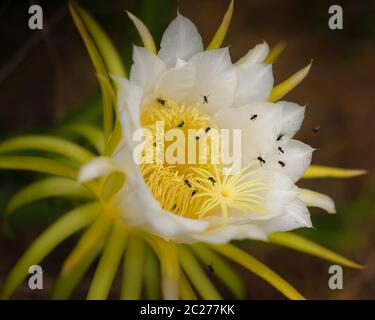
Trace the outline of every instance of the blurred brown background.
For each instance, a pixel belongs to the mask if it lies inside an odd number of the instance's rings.
[[[344,269],[344,291],[330,291],[327,285],[329,263],[282,248],[249,243],[248,249],[286,278],[310,299],[375,299],[375,208],[374,201],[375,179],[374,117],[375,85],[375,1],[316,1],[236,0],[232,24],[225,43],[230,49],[234,61],[241,57],[251,47],[264,40],[272,46],[283,40],[288,47],[274,65],[275,84],[314,60],[311,72],[301,85],[284,99],[307,105],[306,118],[298,138],[318,149],[312,161],[319,164],[367,169],[369,173],[365,176],[347,180],[324,180],[304,181],[299,184],[332,196],[337,201],[338,215],[329,216],[318,210],[311,210],[316,230],[301,230],[302,234],[365,264],[366,268],[360,271]],[[68,13],[65,1],[19,1],[1,0],[0,8],[0,139],[24,132],[45,132],[70,119],[98,120],[98,95],[96,79],[86,51]],[[131,43],[140,43],[123,10],[131,10],[144,19],[158,40],[169,19],[175,16],[176,8],[196,24],[206,44],[214,33],[230,1],[213,0],[145,1],[99,1],[80,1],[95,17],[110,35],[129,65]],[[58,216],[41,216],[34,220],[20,212],[14,223],[16,237],[0,236],[0,282],[20,254],[49,220]],[[1,172],[1,205],[8,196],[33,176],[26,173]],[[240,270],[247,281],[249,298],[283,298],[278,293],[256,277]],[[44,10],[44,31],[32,31],[27,28],[29,3],[40,3]],[[69,241],[45,261],[46,278],[53,279],[70,246]],[[341,5],[344,12],[344,30],[330,30],[328,26],[328,7],[333,4]],[[35,294],[21,288],[15,298],[45,298],[47,292]],[[318,134],[311,130],[317,126],[321,127]],[[51,201],[52,209],[60,205]],[[82,297],[83,287],[76,297]]]

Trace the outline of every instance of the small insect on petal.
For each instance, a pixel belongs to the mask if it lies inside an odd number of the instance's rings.
[[[266,162],[260,155],[257,159],[260,163],[262,165],[266,163]]]
[[[280,133],[280,135],[279,133],[276,139],[277,142],[278,140],[278,142],[282,140],[282,138],[286,135],[284,133]]]
[[[278,161],[278,163],[279,163],[281,167],[285,167],[286,166],[285,162],[282,161]]]

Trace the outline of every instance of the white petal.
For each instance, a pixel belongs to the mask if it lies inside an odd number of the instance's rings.
[[[260,44],[258,44],[253,48],[249,50],[247,54],[240,59],[236,64],[260,63],[264,61],[267,56],[269,52],[269,48],[268,43],[264,42]]]
[[[291,139],[286,145],[282,147],[283,152],[280,152],[277,150],[274,151],[273,155],[266,156],[267,160],[265,167],[269,170],[274,170],[282,173],[288,176],[295,182],[303,175],[309,166],[311,162],[312,154],[314,149],[307,145],[297,140]]]
[[[237,78],[237,86],[234,99],[233,107],[239,107],[252,102],[259,102],[268,101],[269,96],[271,91],[273,87],[273,80],[272,65],[263,64],[259,63],[255,63],[251,64],[242,64],[236,66]]]
[[[267,235],[261,227],[255,225],[249,224],[245,224],[241,225],[227,225],[223,227],[219,227],[199,234],[194,235],[194,238],[199,241],[201,241],[220,244],[229,242],[232,240],[237,240],[250,239],[266,241],[267,239]]]
[[[303,121],[305,112],[305,108],[295,103],[285,101],[281,101],[276,103],[276,107],[281,107],[282,111],[282,117],[281,119],[279,133],[284,135],[282,141],[280,142],[284,142],[293,137],[297,133],[300,128]]]
[[[117,98],[118,102],[119,120],[121,125],[122,135],[122,140],[116,149],[120,149],[123,147],[125,138],[133,148],[137,145],[133,140],[133,133],[137,130],[141,128],[140,114],[141,112],[141,103],[143,96],[143,90],[139,87],[127,79],[116,76],[112,77],[118,82],[119,86],[118,96]]]
[[[188,19],[180,14],[179,13],[175,19],[169,25],[163,35],[160,46],[161,48],[158,54],[168,67],[174,67],[178,58],[185,60],[187,60],[197,53],[203,51],[203,43],[201,37],[193,23]]]
[[[325,210],[329,213],[334,214],[332,213],[336,213],[334,201],[328,196],[311,190],[304,189],[300,189],[299,195],[299,199],[303,201],[308,207],[317,207]]]
[[[143,47],[133,46],[133,58],[134,62],[131,68],[130,76],[130,80],[143,89],[144,92],[147,93],[152,92],[154,88],[157,80],[163,72],[165,72],[166,68],[162,60],[157,56],[151,53]]]
[[[177,103],[181,102],[189,93],[194,85],[196,70],[193,64],[189,63],[182,64],[180,59],[178,65],[178,66],[167,71],[161,76],[156,86],[156,90],[161,96],[172,100]]]
[[[267,219],[271,216],[276,216],[280,215],[285,211],[285,207],[297,199],[298,193],[298,189],[290,178],[285,175],[275,172],[266,172],[269,176],[267,183],[268,191],[266,195],[266,199],[264,205],[269,212],[268,216],[267,214],[264,219]],[[263,216],[259,216],[258,220],[263,220]],[[262,176],[266,173],[260,173]]]
[[[280,120],[281,114],[281,108],[276,108],[274,104],[262,102],[263,103],[254,103],[238,108],[224,109],[217,113],[215,120],[220,129],[241,129],[241,153],[242,165],[246,165],[251,161],[256,159],[260,156],[264,156],[270,151],[275,149],[276,142],[276,138],[278,131],[276,124]]]
[[[267,234],[275,232],[281,232],[288,231],[303,227],[312,227],[312,225],[309,212],[304,203],[300,200],[296,200],[290,204],[286,207],[286,211],[283,215],[279,216],[267,221],[262,222],[262,225]]]
[[[136,127],[140,127],[140,113],[141,103],[143,96],[143,92],[142,88],[141,88],[130,81],[128,79],[116,76],[113,77],[119,85],[119,89],[117,99],[117,105],[119,112],[126,111],[130,116],[132,121]]]
[[[216,112],[223,107],[230,107],[233,102],[234,93],[236,85],[236,74],[230,58],[228,48],[223,48],[221,49],[211,50],[199,53],[190,59],[190,62],[194,64],[196,68],[196,76],[195,85],[192,91],[187,98],[187,103],[194,104],[199,104],[200,109],[204,112],[210,115]]]
[[[92,160],[80,168],[78,179],[79,182],[86,182],[97,178],[102,177],[107,175],[114,170],[115,170],[115,166],[111,158],[107,157],[97,157]]]

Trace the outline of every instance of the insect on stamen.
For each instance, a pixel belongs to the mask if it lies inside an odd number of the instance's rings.
[[[184,121],[181,121],[178,125],[179,128],[183,127],[184,123]]]
[[[190,183],[186,178],[184,181],[184,182],[190,189],[192,187]]]
[[[166,100],[165,100],[160,97],[157,99],[157,102],[163,106],[165,106],[166,102]]]
[[[201,95],[201,96],[203,99],[203,104],[208,104],[209,102],[208,97],[210,96],[208,95]]]

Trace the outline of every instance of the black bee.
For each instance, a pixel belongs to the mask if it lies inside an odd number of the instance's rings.
[[[192,187],[188,180],[186,178],[184,181],[186,185],[190,188]]]
[[[320,126],[315,126],[317,127],[312,128],[312,132],[315,134],[318,134],[320,131]]]
[[[159,103],[163,106],[165,106],[166,102],[166,100],[165,100],[160,97],[157,99],[158,104]]]
[[[208,127],[205,129],[205,133],[207,134],[211,129],[212,128]]]
[[[156,142],[155,143],[154,141],[153,146],[156,147]]]
[[[201,138],[198,136],[196,136],[195,139],[198,140]]]
[[[208,102],[208,97],[209,96],[205,95],[201,97],[203,98],[203,104],[207,104],[209,101]]]
[[[215,181],[214,177],[210,177],[207,179],[211,181],[213,185],[216,183],[216,179]]]
[[[285,167],[286,164],[282,161],[278,161],[278,163],[279,163],[281,167]]]
[[[214,272],[214,270],[212,266],[213,265],[208,265],[208,267],[207,267],[210,272]]]
[[[252,116],[251,114],[250,120],[256,120],[258,116],[257,114],[253,114]]]
[[[173,205],[172,210],[176,209],[177,205],[175,203],[174,206]]]
[[[284,149],[283,151],[282,147],[278,147],[279,152],[284,154]]]
[[[266,163],[266,162],[260,155],[257,159],[260,163],[262,165]]]
[[[182,121],[178,124],[178,127],[181,127],[179,128],[183,127],[184,123],[184,121]]]
[[[197,192],[198,191],[194,190],[191,195],[193,197]]]
[[[281,134],[278,134],[276,141],[277,139],[277,141],[281,141],[282,139],[285,135],[284,133],[279,133]]]

